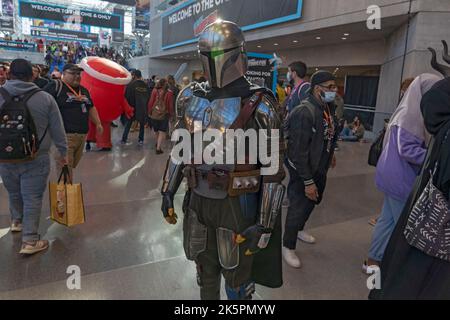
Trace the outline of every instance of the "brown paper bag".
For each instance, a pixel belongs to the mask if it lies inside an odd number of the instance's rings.
[[[81,184],[72,184],[69,178],[69,172],[67,167],[64,167],[57,183],[50,183],[49,186],[50,203],[51,215],[51,219],[56,222],[69,227],[76,225],[85,223],[85,211]],[[60,180],[64,177],[63,181]]]

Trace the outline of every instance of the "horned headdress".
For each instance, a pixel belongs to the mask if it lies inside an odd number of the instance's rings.
[[[437,60],[437,55],[436,50],[432,48],[428,48],[428,50],[432,52],[432,57],[431,64],[434,69],[446,77],[450,77],[450,67],[439,63]],[[442,41],[444,48],[443,55],[443,59],[446,63],[450,65],[450,56],[448,52],[448,46],[446,41],[442,39]]]

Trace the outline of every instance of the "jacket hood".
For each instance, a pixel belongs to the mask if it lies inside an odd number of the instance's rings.
[[[26,82],[19,80],[8,80],[3,87],[12,96],[19,96],[25,94],[30,91],[34,89],[39,89],[39,87],[32,82]]]

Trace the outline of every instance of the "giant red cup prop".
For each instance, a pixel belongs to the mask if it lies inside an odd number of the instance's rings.
[[[98,111],[100,118],[102,122],[111,122],[120,116],[128,105],[124,97],[126,86],[131,82],[132,78],[131,74],[125,68],[110,60],[98,57],[88,57],[83,59],[80,65],[83,69],[81,85],[88,89],[95,107]]]

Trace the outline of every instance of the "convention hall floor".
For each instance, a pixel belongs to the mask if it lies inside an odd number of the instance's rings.
[[[76,172],[76,181],[82,182],[87,213],[87,223],[70,229],[49,221],[48,194],[45,198],[40,230],[42,236],[52,242],[49,250],[30,257],[19,256],[20,235],[10,233],[7,195],[0,179],[0,299],[198,299],[199,295],[196,283],[194,264],[186,260],[183,253],[181,223],[175,226],[168,226],[161,217],[159,190],[167,154],[155,156],[153,136],[142,149],[137,146],[137,135],[130,136],[131,144],[122,146],[118,143],[122,128],[114,129],[115,146],[112,153],[87,152]],[[374,187],[374,170],[365,164],[369,145],[357,143],[353,144],[341,143],[341,150],[337,153],[338,168],[331,172],[324,202],[313,214],[307,228],[319,241],[314,245],[298,244],[297,251],[304,265],[302,269],[297,270],[284,265],[284,286],[276,290],[258,287],[255,299],[367,299],[366,276],[359,270],[367,252],[373,228],[366,221],[377,214],[382,204],[382,196]],[[67,267],[75,264],[81,268],[81,290],[68,290],[66,283],[68,276]],[[176,198],[177,208],[181,206],[182,196],[181,192]],[[53,171],[52,180],[57,177]]]

